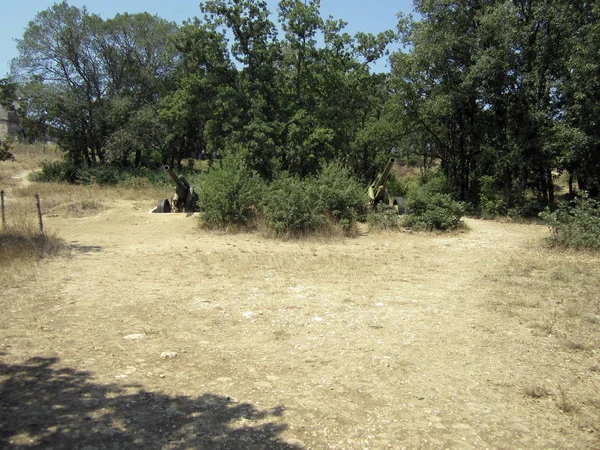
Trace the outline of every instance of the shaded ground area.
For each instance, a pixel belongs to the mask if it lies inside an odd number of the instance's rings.
[[[254,234],[223,235],[198,231],[196,217],[151,214],[123,200],[92,217],[69,219],[60,216],[48,218],[46,223],[74,247],[70,258],[48,261],[37,268],[34,280],[6,290],[1,301],[4,315],[0,330],[2,373],[2,445],[8,447],[183,448],[598,448],[600,366],[595,337],[589,337],[578,350],[568,344],[553,324],[547,332],[533,320],[551,320],[556,301],[569,299],[556,286],[530,282],[555,278],[553,267],[528,271],[528,282],[506,275],[508,267],[530,266],[537,258],[544,227],[469,220],[470,231],[450,236],[369,233],[353,240],[286,242],[268,240]],[[582,278],[598,275],[598,258],[587,255],[589,265],[581,269]],[[574,318],[588,324],[596,318],[583,312]]]
[[[277,437],[286,427],[267,422],[270,417],[282,415],[281,408],[260,412],[248,403],[232,403],[231,399],[207,393],[195,398],[163,395],[145,391],[138,386],[99,385],[91,381],[89,373],[66,368],[55,368],[57,358],[38,358],[29,360],[23,365],[0,365],[0,374],[3,378],[0,417],[0,444],[5,448],[21,447],[30,448],[128,448],[132,449],[165,448],[173,449],[186,448],[209,449],[244,448],[267,448],[291,450],[298,447],[283,443]],[[257,425],[233,426],[243,421]]]

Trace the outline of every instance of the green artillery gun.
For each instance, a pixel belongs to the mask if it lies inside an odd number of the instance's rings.
[[[384,203],[395,210],[399,216],[405,213],[404,200],[402,197],[391,197],[385,187],[385,183],[389,176],[395,162],[395,158],[391,157],[389,160],[384,169],[369,186],[368,193],[371,203],[373,207],[380,203]]]
[[[175,184],[174,191],[170,203],[168,199],[163,199],[159,200],[156,212],[161,213],[167,213],[173,210],[177,212],[194,212],[196,209],[198,200],[198,196],[183,175],[176,176],[169,166],[165,164],[164,169]]]

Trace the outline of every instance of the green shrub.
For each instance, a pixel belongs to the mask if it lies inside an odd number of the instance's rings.
[[[279,178],[273,181],[265,191],[262,207],[262,211],[267,228],[273,231],[277,236],[292,235],[302,235],[316,232],[324,228],[327,222],[326,217],[319,205],[320,200],[318,184],[310,179],[303,180],[284,174]]]
[[[481,216],[486,219],[492,219],[496,217],[506,215],[508,211],[504,200],[496,188],[494,178],[490,176],[483,176],[479,179],[480,183],[479,206]]]
[[[117,166],[105,165],[102,165],[90,168],[81,168],[76,171],[76,183],[84,185],[91,185],[95,184],[104,185],[115,185],[126,179],[125,171],[121,168]]]
[[[219,165],[214,167],[206,174],[198,180],[199,187],[198,191],[200,204],[202,209],[201,218],[201,223],[210,227],[225,227],[229,225],[247,225],[252,218],[261,193],[263,184],[259,176],[246,165],[241,159],[233,158],[224,158]]]
[[[431,179],[410,193],[406,203],[406,209],[407,213],[403,219],[403,225],[411,229],[432,231],[437,230],[443,231],[456,229],[460,226],[461,218],[465,211],[464,205],[460,202],[454,201],[448,191],[449,187],[443,176],[438,176]]]
[[[391,208],[386,204],[381,202],[376,205],[374,209],[367,214],[366,219],[368,224],[371,228],[383,230],[398,230],[402,225],[401,219],[393,208]]]
[[[441,173],[435,173],[425,177],[420,185],[415,187],[414,190],[421,190],[431,194],[439,193],[440,194],[446,194],[451,195],[453,191],[452,185],[446,176]]]
[[[44,160],[41,164],[41,170],[31,174],[31,180],[38,182],[63,182],[74,183],[77,178],[77,171],[72,162],[65,160],[50,162]]]
[[[360,218],[364,218],[366,210],[367,200],[364,187],[353,177],[349,169],[338,162],[332,162],[325,166],[314,181],[316,190],[317,202],[314,208],[325,213],[345,230],[350,230]]]
[[[551,212],[548,208],[539,214],[551,231],[551,241],[555,244],[576,248],[585,248],[600,249],[600,202],[585,196],[578,196],[571,203],[560,205],[556,211]]]
[[[385,184],[390,197],[405,197],[409,189],[410,181],[405,179],[401,179],[392,173],[389,177]]]
[[[0,161],[15,161],[14,155],[13,155],[11,151],[12,149],[12,144],[10,140],[8,139],[1,139],[0,137]]]

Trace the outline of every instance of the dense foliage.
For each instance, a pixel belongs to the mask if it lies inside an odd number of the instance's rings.
[[[552,235],[551,240],[552,243],[569,247],[580,248],[587,248],[600,249],[600,202],[583,196],[578,196],[570,203],[562,205],[555,211],[546,210],[540,214],[541,217],[549,227]]]
[[[409,195],[406,204],[406,214],[403,220],[403,225],[411,229],[433,231],[435,230],[440,231],[453,230],[459,227],[461,223],[461,218],[465,212],[465,208],[463,204],[452,199],[450,194],[451,186],[445,176],[441,175],[437,175],[430,178],[424,183],[413,190]]]
[[[310,201],[311,189],[301,192],[304,181],[327,174],[337,163],[349,169],[353,179],[368,183],[387,161],[389,149],[396,146],[398,159],[418,163],[425,178],[438,168],[449,182],[447,191],[417,193],[411,216],[424,228],[454,227],[456,221],[437,209],[452,210],[452,217],[464,209],[454,201],[466,202],[470,210],[487,217],[537,209],[555,201],[555,173],[568,172],[570,195],[577,187],[596,199],[600,194],[600,57],[600,6],[593,2],[557,0],[414,0],[418,18],[400,15],[397,30],[349,35],[342,20],[321,17],[319,0],[281,0],[273,16],[263,0],[208,0],[200,3],[200,15],[179,26],[148,14],[120,14],[108,20],[63,2],[37,14],[18,43],[19,57],[13,61],[11,80],[3,80],[3,102],[17,98],[28,136],[51,132],[56,135],[69,163],[77,172],[103,166],[134,168],[180,164],[185,157],[204,157],[213,165],[224,156],[236,156],[254,176],[274,185],[265,190],[270,205],[275,204],[274,188],[283,190],[302,203],[329,199],[317,208],[346,226],[365,213],[358,206],[339,205],[335,195],[346,187],[325,183]],[[392,73],[372,73],[371,64],[386,55],[386,47],[399,40],[403,49],[391,55]],[[296,228],[315,227],[324,221],[318,216],[298,219],[292,210],[285,221],[266,208],[274,223],[299,224]],[[245,221],[245,213],[233,221]],[[209,182],[218,184],[218,175]]]
[[[204,225],[213,228],[226,227],[232,225],[246,225],[255,217],[256,207],[259,203],[263,187],[263,183],[256,173],[250,169],[244,161],[239,158],[226,158],[201,179],[199,186],[199,201],[202,206],[201,220]]]
[[[300,235],[338,227],[345,233],[352,232],[358,219],[364,215],[366,204],[366,193],[357,180],[353,178],[347,168],[338,164],[329,164],[319,174],[302,179],[298,176],[284,173],[270,184],[265,193],[263,201],[260,206],[266,226],[277,235]]]
[[[15,160],[13,153],[11,152],[12,148],[11,141],[0,138],[0,161],[8,161],[6,160],[13,161]]]
[[[396,90],[389,102],[402,117],[399,122],[413,131],[406,136],[406,144],[422,155],[423,159],[438,160],[457,197],[475,204],[482,199],[484,211],[493,214],[517,207],[534,197],[536,201],[549,202],[554,200],[553,170],[566,170],[593,196],[597,195],[600,180],[597,121],[590,119],[598,107],[597,73],[600,67],[597,56],[599,6],[591,2],[573,2],[562,0],[526,1],[417,0],[414,7],[421,17],[417,22],[404,17],[398,25],[409,52],[393,54],[392,82]]]

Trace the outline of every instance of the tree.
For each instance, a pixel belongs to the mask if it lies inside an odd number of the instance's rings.
[[[228,106],[238,108],[231,131],[226,141],[224,152],[239,152],[245,153],[249,165],[263,176],[269,178],[278,169],[276,157],[278,147],[281,143],[281,124],[276,77],[279,55],[279,46],[277,42],[275,25],[270,21],[266,2],[259,0],[210,0],[201,5],[201,9],[204,14],[204,22],[212,26],[225,28],[234,35],[234,40],[231,47],[233,56],[240,68],[236,73],[233,97],[228,97]],[[214,122],[209,129],[215,129]]]
[[[561,85],[560,106],[565,115],[561,116],[563,126],[559,135],[564,143],[565,150],[561,168],[568,170],[571,175],[571,184],[574,176],[578,179],[581,188],[589,190],[590,196],[596,197],[600,196],[600,124],[597,119],[600,114],[600,63],[598,59],[598,48],[600,48],[600,5],[590,2],[573,2],[564,18],[570,26],[567,43],[572,50],[568,62],[568,67]]]
[[[9,78],[0,78],[0,107],[4,108],[5,110],[9,111],[14,109],[14,105],[17,99],[17,91],[18,87],[17,83],[13,80]]]
[[[442,169],[452,183],[458,198],[477,203],[482,188],[489,189],[490,176],[494,189],[500,191],[507,208],[524,202],[529,192],[533,193],[539,202],[551,202],[554,198],[552,170],[565,164],[567,141],[577,142],[576,148],[580,149],[582,140],[565,114],[567,110],[563,92],[565,80],[571,78],[572,70],[568,67],[572,44],[570,36],[581,38],[580,27],[573,20],[575,8],[571,3],[558,0],[546,0],[542,2],[498,0],[475,1],[421,0],[414,4],[421,17],[420,21],[400,20],[399,29],[410,52],[393,55],[393,105],[399,112],[400,128],[413,129],[411,140],[416,147],[430,151],[440,160]]]
[[[231,103],[236,73],[230,59],[224,34],[209,24],[203,24],[197,19],[182,26],[173,38],[173,45],[180,56],[177,62],[170,91],[160,101],[160,116],[168,125],[167,146],[172,149],[170,154],[180,160],[185,154],[206,155],[211,162],[219,153],[226,139],[231,133],[231,124],[235,122],[235,101]]]
[[[13,61],[12,70],[21,86],[21,96],[26,100],[25,117],[51,125],[59,133],[59,143],[76,167],[96,165],[107,161],[106,145],[112,134],[119,130],[134,116],[136,111],[157,100],[161,83],[168,74],[171,56],[167,50],[166,41],[175,28],[173,24],[147,14],[131,15],[119,15],[104,22],[99,16],[89,14],[85,8],[79,9],[63,2],[37,14],[29,24],[21,40],[16,43],[20,55]],[[118,118],[113,111],[114,103],[123,102],[126,96],[129,108],[120,108],[122,114]],[[134,166],[139,164],[141,156],[139,152],[135,152]],[[126,148],[119,153],[127,153]]]

